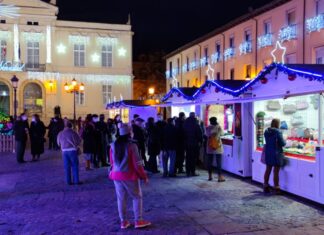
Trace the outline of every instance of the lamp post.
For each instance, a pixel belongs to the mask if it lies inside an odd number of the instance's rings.
[[[148,90],[149,98],[153,99],[153,98],[155,91],[154,87],[150,87]]]
[[[76,79],[74,77],[70,85],[66,82],[64,86],[65,91],[71,93],[73,93],[73,124],[75,130],[76,124],[76,94],[83,92],[85,88],[83,83],[78,84]]]
[[[17,117],[17,93],[18,83],[19,79],[18,79],[15,74],[11,79],[12,84],[14,91],[14,118],[16,121]]]

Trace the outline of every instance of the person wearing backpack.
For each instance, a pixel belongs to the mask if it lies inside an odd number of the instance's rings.
[[[206,129],[207,141],[206,152],[208,157],[207,164],[209,177],[208,179],[210,182],[213,178],[212,177],[212,172],[213,166],[212,166],[214,158],[216,158],[217,167],[218,181],[218,182],[222,182],[226,181],[222,174],[222,160],[223,148],[220,136],[223,135],[223,131],[221,127],[218,123],[216,117],[211,117],[209,120],[210,124]]]

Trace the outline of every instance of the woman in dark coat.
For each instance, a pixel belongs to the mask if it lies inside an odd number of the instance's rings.
[[[94,160],[95,148],[96,144],[95,139],[95,127],[93,123],[91,122],[91,118],[89,117],[87,117],[86,122],[84,128],[82,132],[83,146],[83,152],[86,162],[86,170],[90,170],[90,162]]]
[[[157,156],[159,155],[161,147],[160,144],[158,130],[154,122],[154,118],[153,117],[149,117],[151,118],[148,118],[147,127],[146,129],[148,138],[147,140],[148,152],[149,157],[148,166],[149,170],[154,173],[159,173],[157,165]]]
[[[269,194],[270,189],[268,181],[273,167],[274,169],[273,174],[273,178],[275,190],[276,194],[280,194],[279,177],[279,172],[284,163],[284,159],[283,148],[286,144],[286,142],[283,138],[281,131],[279,130],[280,120],[278,119],[273,119],[271,123],[271,127],[266,129],[264,135],[266,141],[265,152],[265,156],[266,170],[264,176],[264,192]]]
[[[39,160],[41,154],[44,153],[44,145],[45,139],[44,137],[46,132],[46,128],[43,122],[40,120],[39,115],[36,114],[32,116],[32,120],[29,132],[30,137],[31,147],[32,161]]]

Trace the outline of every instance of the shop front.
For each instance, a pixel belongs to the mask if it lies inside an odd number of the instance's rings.
[[[323,126],[324,114],[323,110],[324,72],[324,66],[312,65],[290,65],[272,64],[264,69],[248,86],[248,94],[243,102],[251,102],[253,107],[252,131],[253,135],[252,170],[252,179],[263,184],[263,177],[265,170],[265,166],[260,160],[263,147],[265,143],[263,135],[265,129],[269,127],[272,119],[277,117],[281,122],[280,128],[287,143],[284,149],[284,153],[287,160],[287,164],[280,172],[280,186],[282,190],[307,198],[320,203],[324,204],[324,150],[323,146],[324,132]]]

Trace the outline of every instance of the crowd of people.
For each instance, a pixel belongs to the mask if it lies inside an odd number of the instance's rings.
[[[206,166],[208,170],[208,181],[213,180],[212,174],[214,160],[216,164],[216,171],[218,175],[218,182],[225,182],[222,172],[222,160],[223,148],[221,138],[223,131],[216,117],[211,117],[206,128],[197,118],[194,112],[190,113],[188,119],[182,111],[178,117],[168,118],[165,122],[162,115],[158,114],[155,121],[154,117],[148,118],[147,122],[138,115],[134,115],[130,123],[123,123],[119,114],[113,119],[105,119],[105,115],[88,114],[84,120],[80,117],[74,125],[66,118],[62,119],[58,115],[51,119],[50,124],[46,127],[37,114],[32,116],[30,126],[26,114],[21,114],[17,119],[14,125],[14,130],[16,142],[16,154],[18,163],[25,163],[24,156],[28,134],[30,138],[32,161],[37,161],[44,152],[44,148],[46,129],[48,129],[48,148],[54,150],[61,149],[64,164],[66,183],[70,185],[83,184],[79,179],[79,155],[81,155],[81,142],[85,164],[85,170],[90,170],[94,168],[110,166],[109,177],[114,182],[117,198],[118,210],[122,229],[127,228],[131,225],[126,216],[127,196],[132,198],[135,217],[135,228],[141,228],[151,225],[149,221],[143,220],[142,215],[143,206],[140,180],[148,183],[147,170],[153,174],[160,173],[158,165],[162,165],[162,177],[175,177],[179,174],[186,174],[187,177],[198,176],[196,169],[201,149],[203,149],[206,157]],[[276,193],[280,193],[279,180],[279,171],[283,164],[283,155],[282,146],[286,145],[279,128],[279,119],[273,119],[270,127],[265,132],[266,145],[263,152],[264,156],[263,160],[267,167],[264,177],[264,193],[270,193],[269,176],[274,167],[274,181]]]

